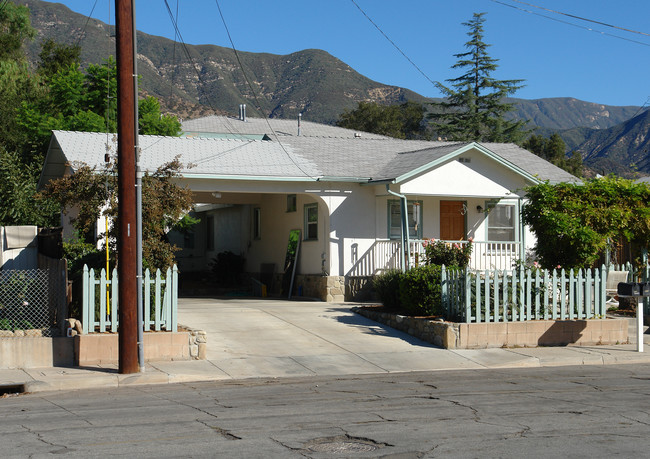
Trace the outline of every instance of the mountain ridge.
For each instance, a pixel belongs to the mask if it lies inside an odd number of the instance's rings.
[[[140,89],[145,94],[157,97],[165,111],[185,119],[215,114],[236,114],[239,104],[247,104],[248,116],[296,118],[300,112],[305,120],[333,124],[344,111],[354,109],[360,101],[374,101],[384,105],[412,101],[423,103],[440,101],[422,96],[408,89],[379,83],[360,74],[347,64],[323,50],[307,49],[284,55],[238,51],[238,60],[232,49],[209,44],[197,45],[182,45],[166,38],[138,32],[138,72],[141,76]],[[529,99],[508,99],[516,108],[508,116],[514,119],[526,119],[535,132],[544,136],[558,131],[571,150],[581,151],[586,164],[603,163],[608,156],[602,147],[606,137],[619,135],[624,141],[634,141],[629,136],[620,136],[626,130],[623,126],[641,109],[636,106],[614,106],[583,101],[569,97]],[[28,45],[27,53],[32,64],[36,64],[42,41],[49,38],[64,44],[80,43],[82,64],[98,63],[105,57],[115,54],[114,27],[74,12],[64,5],[36,0],[17,0],[16,3],[30,6],[33,27],[38,31],[37,39]],[[608,159],[618,165],[615,169],[630,172],[629,166],[642,164],[643,170],[650,173],[650,164],[642,159],[634,148],[618,148]],[[623,151],[629,151],[635,159],[626,158]],[[650,121],[644,118],[641,123],[650,126]]]

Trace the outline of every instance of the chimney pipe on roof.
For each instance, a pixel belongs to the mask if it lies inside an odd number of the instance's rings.
[[[242,121],[246,122],[246,104],[242,104]]]
[[[296,135],[300,136],[301,134],[301,121],[302,113],[299,113],[298,116],[298,134]]]

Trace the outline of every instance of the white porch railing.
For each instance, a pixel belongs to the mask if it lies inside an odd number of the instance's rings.
[[[515,261],[521,259],[521,244],[516,242],[474,241],[470,262],[468,267],[473,270],[506,270],[513,269]],[[401,268],[400,241],[387,240],[377,240],[356,262],[347,275],[354,277],[359,276],[370,276],[382,273],[388,270]],[[420,265],[425,261],[424,240],[410,240],[410,266]],[[463,245],[468,241],[447,241],[451,244],[455,243]]]
[[[469,264],[469,269],[476,270],[504,270],[513,269],[515,262],[521,259],[521,244],[517,242],[483,241],[472,241],[472,252]],[[411,266],[416,266],[423,260],[425,252],[422,240],[415,240],[410,243],[411,251]],[[469,241],[442,241],[451,244],[467,245]]]

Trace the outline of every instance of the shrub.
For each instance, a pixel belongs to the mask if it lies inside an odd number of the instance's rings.
[[[217,284],[226,285],[238,284],[241,280],[241,274],[244,272],[245,260],[243,256],[232,253],[234,252],[226,251],[220,253],[211,261],[210,266],[214,275],[215,275]]]
[[[441,267],[436,265],[428,265],[411,269],[401,275],[399,286],[400,307],[408,314],[415,315],[442,315],[443,311],[441,301]]]
[[[426,264],[431,265],[444,265],[448,267],[455,266],[463,268],[468,266],[472,250],[472,241],[471,239],[465,244],[446,242],[440,240],[430,239],[424,241],[423,245],[425,250]]]
[[[383,304],[387,309],[394,310],[399,309],[400,304],[399,297],[399,287],[402,274],[400,270],[389,270],[375,277],[373,281],[373,286]]]

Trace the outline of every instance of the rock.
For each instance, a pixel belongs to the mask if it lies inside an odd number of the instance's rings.
[[[199,343],[201,344],[198,344],[198,360],[206,360],[207,358],[207,344],[203,343]]]

